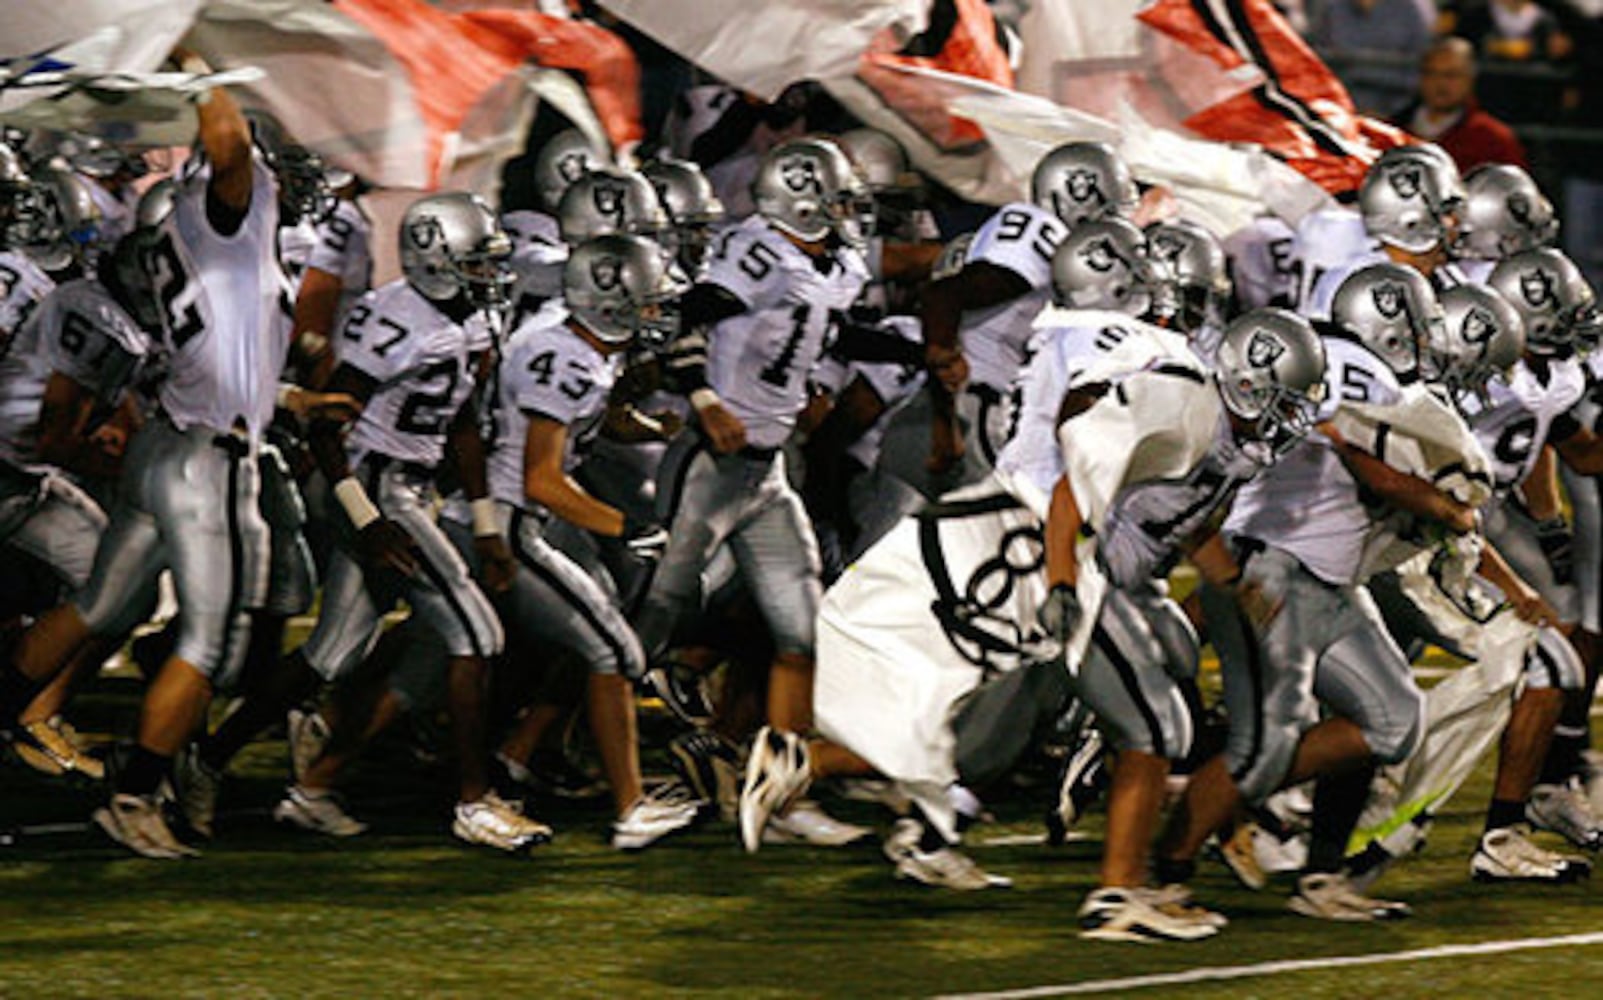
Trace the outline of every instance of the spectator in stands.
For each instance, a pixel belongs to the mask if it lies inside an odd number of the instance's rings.
[[[1473,45],[1462,37],[1446,37],[1433,43],[1422,58],[1418,99],[1397,117],[1395,123],[1420,137],[1437,143],[1450,154],[1463,173],[1482,163],[1505,163],[1528,167],[1525,150],[1511,128],[1479,107],[1475,99],[1476,59]]]
[[[1431,41],[1431,27],[1416,0],[1323,0],[1310,19],[1309,41],[1321,52],[1347,88],[1359,112],[1383,116],[1409,99],[1417,85],[1417,61]]]
[[[1573,42],[1552,11],[1532,0],[1465,0],[1458,5],[1454,25],[1455,33],[1470,40],[1485,58],[1516,62],[1563,61],[1572,54]]]

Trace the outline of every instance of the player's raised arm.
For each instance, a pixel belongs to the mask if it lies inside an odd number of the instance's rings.
[[[213,168],[208,187],[208,217],[218,231],[226,234],[236,230],[249,207],[253,185],[250,127],[237,102],[223,88],[212,88],[197,103],[198,139]],[[184,71],[199,74],[211,73],[212,69],[199,55],[183,46],[173,51],[173,57]]]

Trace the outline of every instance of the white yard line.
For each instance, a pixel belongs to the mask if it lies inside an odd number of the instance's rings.
[[[1499,940],[1470,944],[1448,945],[1407,951],[1308,959],[1273,961],[1250,965],[1203,967],[1176,972],[990,992],[946,995],[937,1000],[1017,1000],[1122,991],[1238,979],[1277,974],[1468,956],[1477,956],[1538,949],[1603,945],[1603,931],[1564,936]]]

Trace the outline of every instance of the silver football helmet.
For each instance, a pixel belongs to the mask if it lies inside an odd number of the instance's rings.
[[[88,263],[97,251],[100,238],[101,212],[89,188],[90,181],[63,167],[47,166],[33,172],[32,186],[37,202],[39,215],[22,248],[45,271],[60,271],[75,263]]]
[[[1519,167],[1505,164],[1487,164],[1474,168],[1465,179],[1466,196],[1459,220],[1458,241],[1454,249],[1462,256],[1486,260],[1499,260],[1520,252],[1552,244],[1558,236],[1559,223],[1551,203],[1542,193],[1528,173]]]
[[[1454,164],[1437,146],[1401,146],[1386,150],[1370,167],[1359,189],[1358,204],[1367,232],[1377,240],[1411,253],[1423,254],[1452,243],[1465,188]]]
[[[533,169],[535,187],[546,209],[555,214],[567,188],[591,170],[603,168],[609,164],[610,158],[598,148],[578,129],[571,128],[558,133],[547,140],[536,154]]]
[[[608,168],[591,171],[569,185],[558,206],[557,216],[562,240],[572,246],[606,234],[621,233],[646,236],[666,245],[671,245],[672,224],[661,200],[650,182],[640,172]]]
[[[479,309],[504,305],[513,276],[508,265],[512,245],[488,204],[478,196],[463,192],[451,192],[424,197],[411,205],[404,214],[399,227],[399,257],[405,278],[419,293],[434,301],[445,302],[462,294]]]
[[[1236,318],[1226,327],[1217,352],[1214,377],[1226,410],[1251,426],[1254,438],[1267,444],[1275,455],[1284,454],[1307,434],[1315,422],[1323,398],[1326,357],[1323,345],[1306,319],[1285,309],[1259,308]]]
[[[692,271],[699,267],[708,246],[712,228],[725,220],[726,213],[711,184],[699,166],[693,162],[664,157],[644,167],[642,172],[654,187],[677,235],[679,257],[684,266]]]
[[[1416,269],[1400,264],[1385,262],[1363,266],[1349,275],[1337,290],[1331,306],[1331,321],[1383,360],[1399,376],[1421,375],[1431,377],[1431,372],[1421,372],[1421,358],[1440,354],[1446,339],[1441,308],[1429,283]]]
[[[654,346],[663,343],[678,331],[677,312],[671,307],[687,287],[667,266],[660,248],[642,237],[611,233],[583,243],[573,249],[563,269],[563,300],[574,318],[604,343],[617,345],[639,338]]]
[[[1440,361],[1440,379],[1455,397],[1468,393],[1484,397],[1486,384],[1493,376],[1506,371],[1523,356],[1525,345],[1524,325],[1519,312],[1502,296],[1488,287],[1465,285],[1445,290],[1439,297],[1444,316],[1447,349]]]
[[[806,242],[822,241],[832,233],[850,245],[861,245],[867,234],[866,220],[872,217],[872,201],[867,188],[840,147],[830,139],[807,137],[784,142],[767,153],[751,186],[756,209],[776,228]]]
[[[1034,168],[1031,185],[1031,198],[1036,205],[1053,213],[1071,229],[1083,222],[1131,214],[1139,202],[1139,191],[1126,164],[1108,144],[1099,142],[1070,142],[1048,152]]]
[[[1596,345],[1603,325],[1594,293],[1574,263],[1563,252],[1550,248],[1538,248],[1517,254],[1502,261],[1492,271],[1487,284],[1501,295],[1519,312],[1524,323],[1527,349],[1534,354],[1562,355],[1579,350],[1587,350]]]
[[[916,212],[923,204],[926,194],[922,177],[911,168],[906,152],[898,141],[887,133],[871,128],[857,128],[841,133],[835,140],[851,161],[872,195],[874,208],[872,235],[914,243],[920,239]]]
[[[1173,275],[1177,296],[1172,308],[1165,302],[1159,312],[1169,310],[1173,327],[1182,332],[1191,333],[1205,326],[1222,326],[1231,289],[1225,253],[1219,241],[1205,227],[1193,222],[1177,219],[1149,225],[1145,231],[1149,257]]]
[[[33,241],[33,232],[39,223],[41,214],[37,193],[27,173],[22,156],[8,144],[0,143],[0,249],[20,248]]]
[[[1114,217],[1097,221],[1089,221],[1074,227],[1055,252],[1052,264],[1053,287],[1057,304],[1067,308],[1106,309],[1137,316],[1147,315],[1167,285],[1172,289],[1172,275],[1150,259],[1146,239],[1135,225],[1121,218]]]

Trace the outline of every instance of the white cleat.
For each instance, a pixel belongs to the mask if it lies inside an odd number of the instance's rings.
[[[615,849],[627,851],[641,850],[669,835],[685,829],[694,823],[704,803],[678,782],[656,789],[637,800],[624,815],[613,823],[611,843]]]
[[[895,878],[914,881],[930,886],[965,891],[1012,888],[1013,879],[986,872],[971,858],[954,847],[946,846],[934,851],[924,851],[916,845],[897,860],[895,866]]]
[[[762,842],[762,833],[772,815],[781,811],[805,792],[811,781],[810,765],[806,745],[800,736],[765,726],[757,733],[749,756],[738,808],[742,843],[747,852],[756,853]]]
[[[550,826],[524,815],[515,804],[506,802],[492,791],[475,801],[456,804],[452,828],[453,835],[469,843],[492,847],[502,851],[515,852],[547,843],[552,839],[553,833]]]
[[[805,844],[824,847],[841,847],[857,842],[871,835],[873,831],[868,828],[839,820],[826,813],[814,800],[802,799],[783,813],[770,817],[761,834],[763,844]]]
[[[198,745],[192,744],[178,755],[174,770],[177,805],[190,829],[208,839],[212,837],[217,803],[223,777],[222,773],[212,769],[201,760]]]
[[[1590,876],[1591,864],[1587,859],[1545,850],[1529,840],[1529,829],[1521,824],[1510,827],[1485,831],[1471,860],[1471,877],[1478,882],[1514,882],[1571,883]]]
[[[321,756],[331,736],[331,731],[324,717],[317,711],[307,712],[292,708],[287,714],[287,742],[290,754],[290,763],[293,780],[297,783],[302,781],[311,765]]]
[[[1229,920],[1225,915],[1208,909],[1196,903],[1188,886],[1182,883],[1171,883],[1151,891],[1150,904],[1163,912],[1193,920],[1221,929],[1228,926]]]
[[[1183,911],[1163,899],[1158,891],[1146,888],[1104,887],[1092,890],[1078,911],[1081,937],[1098,940],[1144,942],[1201,940],[1216,935],[1220,927],[1198,914]]]
[[[180,842],[172,833],[163,817],[159,800],[153,797],[119,793],[113,796],[107,805],[96,810],[91,817],[112,839],[143,857],[155,859],[175,859],[198,856],[199,852]]]
[[[1592,812],[1588,800],[1574,784],[1545,784],[1534,787],[1526,806],[1526,819],[1536,828],[1558,833],[1576,846],[1589,851],[1603,850],[1603,825]]]
[[[1363,895],[1354,888],[1344,873],[1312,873],[1299,878],[1296,891],[1288,901],[1288,909],[1295,913],[1312,918],[1341,922],[1370,922],[1399,920],[1411,916],[1412,910],[1406,903],[1376,899]]]
[[[306,830],[338,838],[353,837],[366,831],[368,826],[347,813],[338,795],[330,791],[308,790],[297,784],[288,787],[285,798],[274,807],[272,814],[275,821],[292,824]]]
[[[1268,875],[1259,864],[1255,840],[1261,832],[1255,823],[1249,821],[1238,824],[1229,839],[1221,839],[1217,846],[1220,858],[1244,887],[1254,891],[1263,891],[1268,885]]]
[[[58,714],[47,720],[23,724],[12,736],[12,748],[22,762],[44,774],[58,775],[76,772],[94,781],[104,780],[105,764],[88,753],[86,744],[71,725]]]

